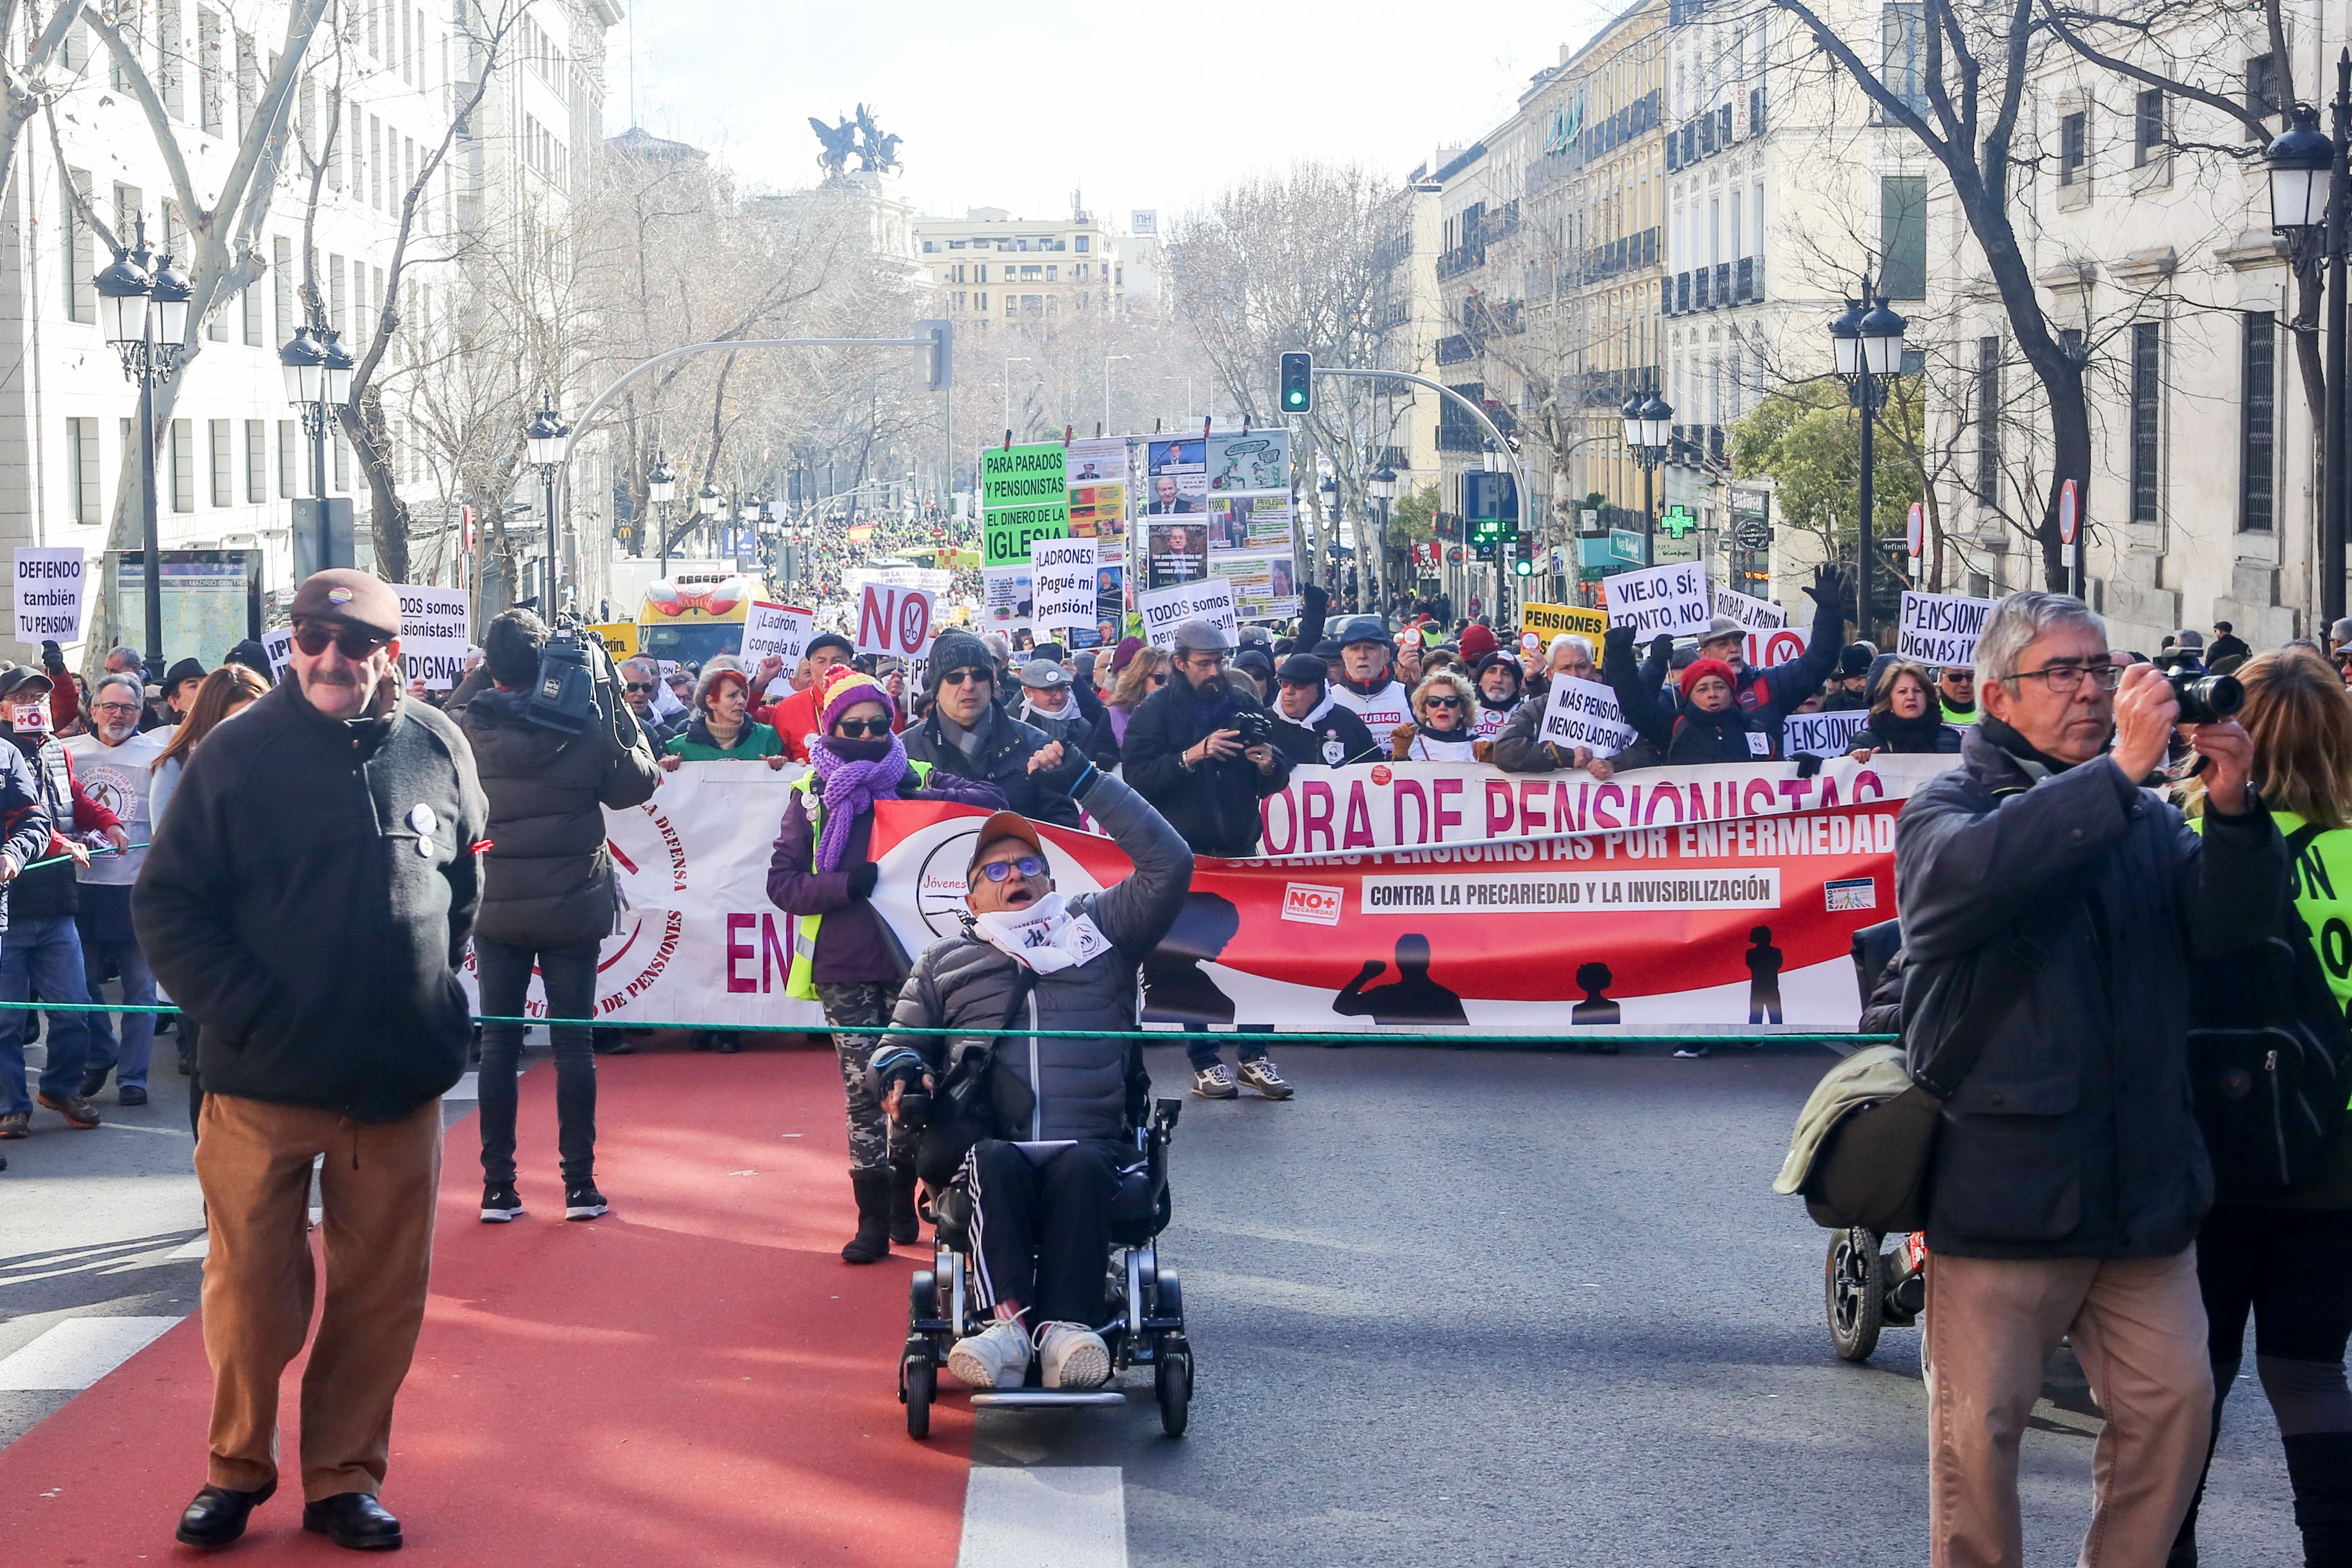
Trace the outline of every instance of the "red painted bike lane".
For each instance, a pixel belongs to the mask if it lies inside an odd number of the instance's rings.
[[[758,1050],[736,1057],[663,1055],[600,1058],[598,1179],[614,1211],[593,1224],[562,1222],[551,1065],[523,1078],[520,1140],[527,1217],[503,1226],[478,1223],[479,1166],[471,1117],[450,1129],[428,1316],[397,1410],[384,1504],[402,1517],[410,1554],[508,1568],[633,1563],[744,1568],[802,1563],[950,1568],[962,1529],[971,1414],[960,1401],[937,1405],[929,1443],[909,1442],[894,1390],[909,1274],[928,1251],[862,1269],[841,1264],[837,1250],[854,1228],[837,1068],[830,1052]],[[202,1482],[210,1384],[196,1320],[184,1321],[0,1454],[0,1561],[16,1568],[194,1557],[170,1535],[178,1511]],[[341,1550],[299,1530],[297,1359],[284,1384],[282,1489],[228,1556],[253,1563],[350,1561]]]

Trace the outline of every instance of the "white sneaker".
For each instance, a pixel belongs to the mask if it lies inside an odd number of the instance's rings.
[[[1048,1389],[1087,1389],[1099,1387],[1108,1380],[1110,1368],[1108,1347],[1100,1336],[1078,1324],[1054,1321],[1042,1326],[1038,1333],[1043,1386]]]
[[[1231,1070],[1222,1061],[1196,1070],[1193,1092],[1202,1098],[1231,1100],[1238,1097],[1238,1088]]]
[[[1710,1054],[1709,1048],[1704,1046],[1696,1046],[1679,1048],[1673,1054],[1676,1059],[1698,1059],[1707,1058]]]
[[[979,1333],[963,1338],[953,1346],[948,1359],[948,1371],[967,1387],[982,1389],[1019,1387],[1025,1375],[1030,1356],[1030,1339],[1027,1331],[1015,1321],[999,1320]]]

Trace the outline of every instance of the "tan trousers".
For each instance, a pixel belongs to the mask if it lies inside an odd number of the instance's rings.
[[[2208,1447],[2212,1392],[2205,1317],[2191,1249],[2154,1259],[2016,1261],[1934,1256],[1928,1265],[1927,1321],[1930,1408],[1931,1560],[1936,1568],[2017,1568],[2024,1557],[2017,1484],[2020,1440],[2042,1386],[2047,1356],[2068,1335],[2106,1421],[2094,1454],[2095,1512],[2079,1560],[2082,1568],[2161,1568],[2194,1491]]]
[[[244,1490],[261,1490],[278,1477],[277,1411],[282,1370],[303,1347],[316,1286],[307,1228],[312,1161],[321,1154],[320,1185],[327,1285],[325,1306],[303,1374],[300,1413],[301,1472],[306,1502],[345,1492],[379,1493],[384,1480],[394,1397],[408,1369],[425,1310],[442,1145],[442,1111],[436,1100],[391,1124],[361,1123],[327,1111],[213,1093],[203,1101],[195,1163],[207,1212],[210,1243],[202,1291],[205,1342],[215,1381],[210,1435],[209,1484]]]

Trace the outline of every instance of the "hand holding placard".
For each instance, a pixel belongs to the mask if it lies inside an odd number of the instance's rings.
[[[1614,690],[1606,684],[1565,676],[1555,678],[1538,737],[1568,752],[1579,747],[1589,748],[1595,757],[1614,756],[1633,744],[1638,734],[1634,727],[1623,720]]]

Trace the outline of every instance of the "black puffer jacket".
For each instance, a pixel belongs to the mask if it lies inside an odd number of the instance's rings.
[[[484,858],[484,888],[474,934],[489,941],[545,949],[593,945],[611,931],[614,918],[613,874],[603,810],[632,808],[651,797],[660,778],[654,754],[635,718],[625,710],[614,728],[599,721],[575,736],[531,723],[523,713],[530,692],[499,690],[479,668],[454,692],[447,710],[469,741],[488,802],[489,849]]]
[[[1119,1137],[1145,1105],[1149,1081],[1136,1041],[1072,1038],[1054,1030],[1127,1030],[1137,1026],[1137,967],[1171,927],[1189,890],[1193,858],[1170,825],[1121,781],[1097,771],[1079,785],[1079,799],[1135,866],[1131,875],[1099,893],[1081,894],[1067,901],[1070,915],[1089,917],[1113,948],[1076,967],[1035,977],[1006,953],[971,932],[933,944],[916,963],[897,1003],[892,1024],[900,1029],[1029,1027],[1034,1033],[1002,1037],[887,1034],[876,1047],[866,1083],[879,1098],[894,1061],[913,1055],[939,1079],[938,1099],[986,1075],[986,1104],[993,1108],[993,1136],[1017,1140],[1102,1139]]]
[[[137,940],[172,996],[202,1027],[200,1068],[205,1091],[320,1108],[365,1122],[394,1121],[449,1089],[461,1074],[469,1031],[467,1001],[457,977],[479,898],[476,844],[485,834],[487,809],[470,748],[454,723],[430,706],[388,693],[382,716],[348,723],[321,715],[290,680],[210,734],[190,757],[132,891]]]
[[[1932,1071],[1939,1047],[1967,1006],[1979,965],[2024,913],[2060,899],[2074,909],[2045,947],[2050,954],[1946,1107],[1931,1173],[1927,1246],[1937,1254],[2000,1258],[2123,1258],[2169,1256],[2189,1246],[2214,1191],[2210,1165],[2190,1108],[2185,1032],[2192,962],[2264,940],[2287,887],[2284,845],[2265,809],[2237,817],[2208,816],[2203,838],[2187,829],[2179,812],[2103,758],[2042,778],[1978,726],[1963,737],[1962,765],[1927,783],[1897,818],[1895,876],[1906,963],[1902,1016],[1915,1070]]]
[[[1028,771],[1028,758],[1049,742],[1042,731],[1012,717],[1001,705],[994,705],[989,740],[977,758],[969,757],[944,737],[935,703],[924,721],[902,732],[901,739],[909,760],[927,762],[946,772],[994,786],[1006,799],[1007,808],[1039,821],[1072,827],[1080,826],[1079,812],[1063,785],[1087,766],[1087,759],[1074,748],[1066,748],[1064,767],[1034,774]]]
[[[1770,746],[1756,747],[1749,738],[1759,733],[1753,721],[1736,705],[1715,713],[1698,710],[1686,696],[1678,700],[1679,716],[1675,721],[1664,760],[1671,764],[1747,763],[1765,760],[1769,754]]]
[[[1196,703],[1229,695],[1233,716],[1254,711],[1273,727],[1264,705],[1224,676],[1224,691],[1197,694],[1179,673],[1138,707],[1129,723],[1121,752],[1121,776],[1167,819],[1196,853],[1242,858],[1255,853],[1262,834],[1258,801],[1280,792],[1288,782],[1292,763],[1279,745],[1275,748],[1276,767],[1266,774],[1242,754],[1185,769],[1181,755],[1199,739]],[[1235,728],[1230,717],[1216,725],[1220,728]]]

